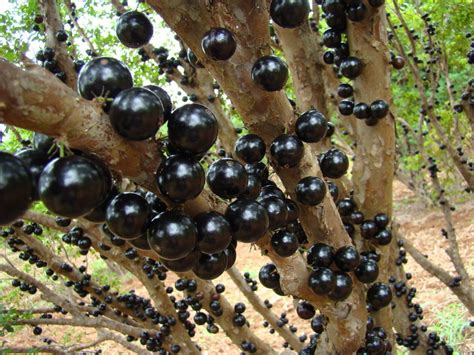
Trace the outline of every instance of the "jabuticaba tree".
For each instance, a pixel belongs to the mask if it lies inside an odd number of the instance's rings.
[[[301,354],[394,354],[400,349],[415,354],[453,354],[453,348],[421,322],[424,310],[414,299],[416,291],[403,267],[409,255],[453,292],[472,315],[474,311],[474,298],[470,278],[461,257],[451,214],[455,201],[471,197],[474,175],[468,152],[472,150],[473,83],[467,75],[474,60],[467,33],[455,47],[453,31],[465,30],[473,9],[467,0],[451,11],[455,26],[438,31],[430,12],[442,2],[407,1],[404,9],[396,1],[372,0],[139,1],[135,4],[113,0],[109,3],[41,0],[21,3],[0,17],[5,38],[18,49],[2,45],[0,93],[0,220],[2,243],[8,247],[0,266],[11,285],[2,286],[31,294],[40,293],[48,308],[19,309],[5,302],[0,323],[6,331],[14,331],[16,326],[30,325],[35,336],[51,325],[94,328],[98,337],[89,343],[61,344],[46,337],[44,345],[3,343],[0,351],[65,353],[95,348],[105,341],[114,341],[133,353],[196,353],[212,351],[195,340],[198,333],[224,334],[241,353],[273,354],[281,352],[255,333],[246,315],[257,312],[291,351]],[[393,181],[397,178],[419,196],[442,210],[446,225],[441,234],[449,240],[447,253],[455,271],[444,270],[418,250],[400,234],[393,208]],[[285,313],[279,316],[255,292],[259,283],[281,297],[294,299],[297,316],[312,330],[311,336],[297,336]],[[146,297],[120,287],[118,292],[80,258],[103,259],[114,273],[125,269],[146,292]],[[235,266],[241,247],[246,244],[269,259],[258,267],[258,282]],[[212,282],[226,272],[246,300],[232,305],[225,295],[225,285]],[[164,282],[171,273],[177,280],[172,287]],[[45,272],[28,272],[28,263]],[[450,59],[462,51],[464,60]]]

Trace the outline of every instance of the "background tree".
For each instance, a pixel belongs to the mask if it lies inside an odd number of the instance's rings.
[[[470,200],[474,182],[472,161],[473,96],[468,67],[474,62],[470,34],[466,31],[473,8],[468,0],[445,6],[436,1],[350,1],[334,0],[314,1],[141,1],[136,4],[42,0],[21,2],[1,15],[2,39],[0,110],[3,146],[0,155],[0,222],[6,250],[0,269],[8,278],[0,318],[6,332],[23,325],[33,326],[33,334],[41,335],[43,327],[58,326],[96,328],[97,338],[85,343],[61,344],[47,338],[39,351],[65,353],[93,348],[106,341],[115,341],[132,352],[197,353],[205,348],[195,337],[202,332],[225,334],[242,352],[266,354],[280,352],[255,332],[247,316],[257,312],[290,349],[305,354],[394,353],[398,345],[416,353],[454,353],[451,346],[421,323],[423,308],[413,300],[417,289],[410,286],[403,266],[408,252],[423,268],[447,285],[472,316],[474,297],[467,265],[461,256],[452,215],[454,204]],[[408,186],[425,205],[440,207],[446,223],[441,235],[448,241],[447,254],[453,266],[449,271],[432,261],[401,235],[393,207],[393,178]],[[297,328],[256,294],[257,282],[233,265],[245,243],[269,259],[258,273],[260,283],[282,297],[293,299],[302,327],[313,334],[296,336]],[[225,271],[247,301],[230,304],[224,285],[211,282]],[[40,293],[48,307],[17,307],[18,292]],[[123,286],[126,274],[144,289],[143,295]],[[2,350],[29,351],[32,345],[5,343]],[[102,261],[113,273],[94,272],[92,263]]]

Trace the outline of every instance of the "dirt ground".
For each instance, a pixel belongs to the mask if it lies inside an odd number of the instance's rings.
[[[452,269],[448,258],[444,250],[447,244],[440,232],[444,222],[441,213],[437,210],[426,209],[415,203],[412,195],[402,185],[396,184],[394,189],[396,218],[401,223],[401,233],[432,260],[448,269]],[[429,326],[439,321],[439,315],[447,306],[460,303],[448,289],[409,258],[409,262],[405,267],[406,271],[413,274],[412,284],[416,286],[418,290],[416,299],[423,307],[425,316],[424,320]],[[40,341],[45,336],[61,342],[67,339],[70,343],[90,341],[95,338],[95,331],[90,329],[72,329],[66,330],[59,327],[52,327],[44,330],[41,337],[32,336],[31,328],[25,328],[15,334],[4,337],[2,342],[6,342],[10,344],[36,345],[45,344]],[[469,272],[474,276],[474,257],[472,257],[474,249],[474,200],[457,207],[453,215],[460,249]],[[273,311],[278,315],[282,312],[287,312],[287,316],[291,323],[298,327],[298,336],[304,333],[310,334],[309,322],[297,318],[291,298],[281,298],[269,290],[259,286],[257,293],[262,299],[268,299],[273,305]],[[230,341],[226,337],[209,335],[203,328],[198,327],[195,341],[205,349],[204,354],[225,353],[229,355],[241,353]],[[246,245],[240,244],[238,250],[238,256],[237,265],[241,272],[249,272],[252,278],[256,278],[260,267],[269,260],[265,257],[261,256],[259,251]],[[270,335],[269,329],[262,326],[263,318],[248,307],[245,314],[253,331],[277,350],[282,349],[283,339],[276,334]],[[228,276],[225,274],[214,282],[223,283],[226,287],[225,295],[231,303],[242,302],[248,303]],[[115,343],[107,342],[98,347],[106,354],[128,353],[125,349]],[[458,344],[462,352],[474,351],[474,338],[472,333],[469,329],[470,334],[466,334],[462,344]],[[466,321],[470,319],[467,312],[461,306],[458,318]],[[144,290],[138,288],[134,281],[129,281],[125,286],[135,289],[140,294],[144,294]],[[172,284],[176,278],[170,276],[166,284]]]

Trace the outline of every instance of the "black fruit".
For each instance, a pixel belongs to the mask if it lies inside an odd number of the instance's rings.
[[[338,86],[337,91],[338,96],[342,98],[348,98],[352,96],[353,94],[353,87],[349,84],[347,84],[343,83]]]
[[[259,58],[254,64],[252,68],[251,75],[254,82],[263,90],[272,92],[281,90],[285,85],[288,78],[288,68],[286,63],[277,56],[270,55]]]
[[[340,67],[341,72],[343,76],[350,79],[354,79],[360,75],[362,71],[362,63],[358,58],[351,56],[348,57],[342,60]]]
[[[206,152],[216,141],[218,130],[217,120],[211,111],[202,105],[196,104],[187,104],[175,110],[170,117],[168,124],[168,137],[171,145],[180,151],[192,154],[201,154]]]
[[[47,153],[37,149],[25,148],[15,153],[16,157],[22,160],[22,161],[27,168],[32,178],[33,190],[33,194],[32,196],[34,200],[39,200],[38,188],[38,184],[39,178],[44,168],[47,164],[49,159]]]
[[[162,213],[153,219],[148,230],[148,241],[151,247],[161,258],[169,260],[175,260],[183,258],[193,251],[197,240],[197,229],[190,217],[186,214],[174,211],[168,211]]]
[[[367,292],[367,301],[373,306],[374,310],[378,310],[389,305],[392,299],[392,292],[390,287],[386,284],[381,282],[377,282],[371,286]]]
[[[81,96],[87,100],[91,100],[97,97],[115,98],[121,91],[133,87],[133,81],[132,76],[128,68],[121,62],[113,58],[107,57],[98,57],[87,63],[81,70],[78,77],[78,91]]]
[[[340,32],[331,28],[330,28],[323,33],[322,39],[323,45],[329,48],[335,48],[339,46],[341,42],[341,36]]]
[[[336,284],[333,290],[329,292],[328,297],[333,300],[337,301],[341,301],[345,299],[349,296],[352,291],[352,285],[353,283],[351,278],[346,272],[335,272]]]
[[[161,261],[166,268],[171,271],[178,272],[183,272],[191,270],[196,266],[202,254],[199,250],[194,250],[184,257],[176,260],[169,260],[161,259]]]
[[[269,176],[269,171],[267,166],[262,162],[257,162],[259,163],[250,164],[246,164],[245,167],[246,170],[249,175],[254,175],[261,181],[267,180]]]
[[[231,227],[232,236],[239,241],[249,243],[258,241],[267,231],[269,227],[269,218],[266,209],[256,201],[240,199],[229,205],[226,211],[225,216]]]
[[[96,223],[104,223],[106,220],[106,211],[109,204],[112,199],[118,194],[119,194],[119,191],[115,185],[114,185],[106,198],[100,205],[93,209],[93,210],[83,217],[89,221]]]
[[[270,7],[270,16],[273,21],[280,26],[286,28],[295,28],[301,25],[307,20],[310,9],[308,0],[272,0]]]
[[[282,257],[288,257],[294,254],[297,250],[299,246],[297,238],[295,234],[290,232],[286,230],[279,230],[272,236],[271,241],[272,248],[275,252],[277,254]]]
[[[335,262],[338,268],[342,271],[348,272],[353,270],[359,265],[360,257],[358,251],[352,246],[345,246],[338,249],[335,255]]]
[[[352,114],[354,109],[354,102],[350,99],[343,99],[345,100],[341,100],[338,105],[339,112],[343,115],[348,116]]]
[[[311,143],[319,142],[323,138],[325,137],[327,130],[327,121],[323,114],[315,109],[310,109],[312,110],[307,111],[297,118],[295,127],[295,131],[299,139],[300,139],[304,142]]]
[[[145,198],[149,205],[152,211],[152,212],[157,214],[163,212],[167,209],[167,205],[155,194],[152,192],[148,192],[145,194]]]
[[[347,15],[348,19],[355,22],[359,22],[363,20],[365,17],[367,10],[366,6],[361,2],[348,7],[347,11]]]
[[[196,198],[201,192],[205,183],[205,175],[204,170],[199,162],[190,155],[182,154],[177,154],[169,157],[162,163],[157,172],[157,181],[160,191],[171,200],[177,203],[181,203]]]
[[[135,193],[125,192],[117,195],[110,203],[106,212],[106,222],[110,231],[122,239],[134,239],[144,234],[150,222],[151,214],[151,210],[145,198]]]
[[[117,36],[122,44],[130,48],[138,48],[147,44],[153,35],[153,25],[145,14],[137,11],[129,11],[121,15],[117,23],[116,30]]]
[[[107,197],[111,189],[111,182],[110,175],[104,172],[104,167],[99,165],[96,161],[85,157],[77,156],[68,156],[70,157],[58,158],[50,162],[43,171],[40,177],[38,185],[40,198],[45,205],[51,212],[64,217],[74,218],[82,216],[88,213],[101,204]]]
[[[319,295],[326,295],[334,289],[336,285],[336,277],[334,273],[331,269],[323,267],[319,267],[310,273],[308,282],[308,286],[313,290],[313,292]]]
[[[320,159],[320,165],[323,175],[330,178],[336,179],[341,177],[346,174],[349,166],[349,162],[346,154],[343,152],[335,148],[332,148],[323,154]]]
[[[355,210],[356,206],[354,202],[351,198],[344,198],[340,200],[336,203],[339,214],[344,217],[349,216]]]
[[[370,107],[371,117],[378,119],[382,119],[383,118],[388,114],[389,110],[389,106],[387,102],[383,100],[375,100],[375,101],[371,103]]]
[[[200,251],[207,254],[212,254],[224,251],[230,244],[232,240],[230,226],[225,217],[218,213],[213,211],[205,212],[200,214],[195,217],[195,222],[198,232],[198,240],[197,245]]]
[[[385,228],[388,224],[390,220],[390,218],[384,213],[378,213],[374,218],[374,220],[378,227],[383,228]]]
[[[257,201],[266,209],[269,220],[269,229],[274,230],[282,227],[287,224],[287,219],[288,215],[287,206],[284,200],[280,198],[273,196],[269,196]]]
[[[306,320],[313,318],[315,314],[315,310],[314,306],[310,303],[306,301],[300,301],[297,306],[296,311],[299,317]]]
[[[148,242],[148,239],[146,233],[138,238],[132,240],[128,240],[129,244],[130,244],[135,248],[139,250],[145,250],[143,251],[150,250],[151,250],[151,248]]]
[[[368,258],[363,258],[363,259],[358,266],[354,271],[354,273],[360,282],[365,283],[371,283],[375,281],[378,277],[379,273],[379,269],[377,264],[375,261]]]
[[[32,176],[23,162],[18,158],[10,154],[0,151],[0,225],[6,225],[11,223],[21,216],[28,208],[33,200],[34,188],[33,180]]]
[[[360,231],[363,238],[368,240],[374,238],[377,233],[378,233],[379,229],[375,222],[371,220],[365,220],[360,226]]]
[[[374,7],[378,7],[382,6],[385,2],[385,0],[369,0],[369,4]]]
[[[49,155],[53,149],[53,147],[55,144],[55,139],[51,137],[38,132],[34,132],[33,136],[33,140],[32,144],[33,148],[42,152]]]
[[[240,195],[246,191],[248,180],[247,173],[243,165],[242,165],[237,161],[230,158],[223,158],[214,162],[209,168],[207,176],[207,183],[213,193],[222,198],[228,199],[236,197]]]
[[[305,177],[299,181],[295,188],[296,198],[299,202],[305,205],[314,206],[320,204],[323,200],[326,194],[326,186],[323,180],[317,177]]]
[[[271,184],[270,184],[263,186],[260,193],[258,197],[258,201],[271,196],[276,197],[281,199],[285,199],[286,198],[284,193],[278,187]]]
[[[167,92],[159,86],[150,84],[152,85],[148,85],[144,86],[144,88],[152,91],[161,101],[163,107],[164,117],[164,122],[168,121],[171,115],[172,109],[173,107],[171,99]]]
[[[279,167],[285,168],[289,168],[297,166],[302,158],[304,153],[304,149],[303,144],[297,136],[293,135],[284,134],[274,139],[271,145],[270,150],[272,162]]]
[[[237,141],[235,145],[235,150],[237,157],[243,161],[248,164],[256,163],[262,160],[265,155],[266,147],[265,143],[262,138],[254,134],[248,134],[240,137]]]
[[[289,223],[297,221],[299,217],[299,209],[298,205],[293,201],[294,200],[288,199],[283,200],[285,201],[287,209],[287,222]]]
[[[308,250],[307,257],[307,263],[314,268],[321,267],[329,267],[332,263],[334,259],[335,252],[333,247],[323,243],[316,243]]]
[[[223,252],[213,254],[202,254],[196,265],[194,266],[193,271],[199,278],[206,280],[211,280],[216,278],[222,274],[226,270],[228,262],[226,254]]]
[[[161,125],[164,121],[164,110],[161,100],[149,89],[135,87],[121,91],[113,101],[109,113],[109,117],[112,125],[118,134],[130,140],[143,140],[154,136]]]
[[[228,30],[224,28],[213,28],[207,32],[206,32],[201,42],[202,48],[207,57],[213,60],[226,60],[230,59],[236,50],[237,44],[234,38],[232,33]]]
[[[239,197],[240,198],[252,199],[256,199],[259,195],[261,191],[261,183],[259,179],[254,175],[249,175],[248,173],[248,177],[247,186],[245,190]]]
[[[263,286],[267,288],[274,289],[280,286],[280,276],[276,267],[274,264],[269,263],[265,265],[260,269],[258,277],[260,282]]]
[[[374,240],[376,244],[380,246],[384,246],[389,245],[392,239],[392,235],[390,231],[386,229],[384,229],[375,235]]]
[[[227,257],[227,263],[226,270],[232,267],[235,263],[237,255],[235,249],[231,244],[224,252]]]
[[[365,103],[359,103],[355,105],[353,111],[354,116],[359,119],[366,119],[370,117],[371,115],[371,111],[369,105],[368,105]]]

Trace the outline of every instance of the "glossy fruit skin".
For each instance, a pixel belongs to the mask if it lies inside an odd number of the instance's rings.
[[[197,69],[204,68],[204,66],[199,60],[196,55],[193,53],[189,47],[187,50],[187,60],[191,66]]]
[[[269,196],[257,202],[266,209],[269,220],[269,229],[274,230],[282,227],[286,225],[288,215],[287,206],[284,200],[274,196]]]
[[[339,200],[336,205],[339,213],[341,216],[349,216],[355,210],[356,206],[354,202],[351,198],[344,198],[340,200]]]
[[[36,149],[26,148],[18,151],[15,154],[16,157],[22,160],[22,161],[27,168],[32,178],[33,190],[33,194],[32,196],[34,200],[39,200],[38,188],[38,184],[39,178],[44,168],[47,164],[49,160],[47,154],[42,151]]]
[[[291,168],[297,166],[302,158],[304,153],[304,147],[302,142],[297,136],[293,135],[283,134],[274,139],[270,147],[271,158],[273,163],[279,167],[284,168]]]
[[[343,76],[350,79],[354,79],[360,75],[362,71],[362,63],[358,58],[351,56],[350,56],[342,60],[340,67],[341,72]]]
[[[106,220],[106,211],[108,206],[110,202],[115,196],[119,194],[119,191],[116,186],[113,186],[111,190],[104,201],[90,212],[86,215],[82,217],[91,222],[98,223],[104,223]]]
[[[254,175],[250,174],[248,174],[247,178],[248,176],[247,186],[245,190],[242,194],[239,195],[239,198],[254,199],[256,199],[259,195],[261,191],[261,183],[259,179]]]
[[[323,180],[317,177],[305,177],[299,181],[295,188],[296,198],[299,202],[305,205],[311,206],[315,206],[321,203],[325,197],[327,188]]]
[[[196,198],[201,192],[205,183],[205,173],[200,163],[190,155],[182,154],[177,154],[169,157],[162,163],[157,172],[157,181],[160,191],[172,201],[178,203],[183,203],[188,200]]]
[[[336,285],[336,277],[334,273],[331,269],[323,267],[319,267],[310,273],[310,277],[309,275],[308,285],[312,290],[316,294],[321,295],[325,295],[332,291]]]
[[[14,222],[17,218],[21,217],[28,208],[33,200],[34,188],[33,178],[25,164],[17,157],[5,152],[0,152],[0,225],[6,225]]]
[[[367,292],[367,300],[372,306],[376,310],[378,310],[389,305],[392,299],[392,292],[390,287],[386,284],[381,282],[377,282],[371,286]]]
[[[298,220],[300,211],[298,206],[293,200],[289,199],[285,199],[284,201],[285,201],[287,208],[287,222],[289,223],[294,222]]]
[[[224,251],[230,244],[232,240],[230,226],[225,217],[217,212],[211,211],[208,212],[204,212],[196,216],[194,220],[198,231],[198,240],[197,245],[200,251],[207,254],[212,254]]]
[[[154,136],[164,120],[164,116],[163,107],[160,99],[149,89],[135,87],[121,91],[113,101],[109,113],[109,117],[112,125],[117,133],[126,139],[140,141]]]
[[[168,260],[175,260],[183,258],[194,250],[197,239],[197,229],[192,219],[186,214],[174,211],[166,211],[154,218],[151,223],[148,230],[148,241],[152,249],[162,258]]]
[[[343,152],[333,147],[322,155],[320,161],[320,165],[323,175],[330,178],[336,179],[341,177],[345,175],[347,171],[349,166],[349,162],[346,154]]]
[[[341,301],[345,299],[350,295],[352,291],[352,287],[353,283],[351,277],[347,273],[338,271],[335,272],[336,284],[334,288],[328,295],[329,298],[336,301]]]
[[[237,47],[237,44],[233,36],[232,32],[224,28],[212,28],[204,34],[201,42],[201,46],[203,51],[206,55],[209,58],[216,61],[224,61],[230,59],[235,52]]]
[[[213,193],[224,199],[230,199],[238,196],[245,192],[247,187],[248,179],[247,173],[243,165],[242,165],[236,160],[229,158],[223,158],[212,163],[208,171],[206,180],[208,185]]]
[[[191,270],[196,266],[200,259],[202,254],[199,250],[192,250],[189,254],[182,258],[175,260],[168,260],[162,259],[160,260],[167,269],[171,271],[178,272],[183,272]]]
[[[232,267],[235,263],[237,257],[235,249],[231,244],[227,249],[224,250],[224,252],[227,257],[227,263],[226,270],[227,270]]]
[[[281,27],[286,28],[295,28],[303,24],[307,20],[310,9],[309,5],[308,0],[272,0],[270,7],[270,16],[273,21]]]
[[[267,264],[263,266],[262,266],[260,270],[258,275],[260,283],[265,287],[267,288],[274,289],[280,286],[280,276],[275,265],[270,263]]]
[[[316,243],[308,250],[307,257],[307,263],[314,268],[321,267],[329,267],[334,260],[335,252],[333,247],[323,243]]]
[[[339,102],[338,107],[340,113],[345,116],[349,116],[349,115],[353,114],[354,106],[354,102],[350,99],[344,99]]]
[[[365,220],[360,226],[360,228],[361,236],[365,239],[369,240],[375,237],[375,236],[379,231],[379,229],[375,222],[371,220]]]
[[[138,238],[130,240],[128,240],[129,244],[131,245],[135,248],[139,250],[145,250],[143,251],[150,250],[151,250],[151,248],[148,242],[147,235],[145,234]]]
[[[336,251],[335,258],[335,262],[338,268],[342,271],[348,272],[354,270],[358,266],[360,261],[360,257],[358,251],[352,246],[345,246],[340,248]]]
[[[296,235],[286,230],[283,229],[278,231],[272,236],[271,241],[272,248],[275,252],[277,254],[282,257],[288,257],[294,254],[297,250],[299,246],[298,240]]]
[[[170,97],[166,91],[160,87],[159,86],[150,84],[151,85],[147,85],[143,88],[150,90],[156,95],[157,95],[161,102],[163,107],[164,118],[164,122],[168,121],[172,111],[173,107],[173,105]]]
[[[169,141],[173,147],[182,152],[193,154],[201,154],[207,152],[216,141],[218,130],[217,120],[211,111],[204,106],[197,104],[187,104],[175,110],[170,117],[168,124],[168,135]]]
[[[97,97],[101,97],[114,98],[123,90],[131,88],[133,85],[133,81],[132,76],[128,68],[121,62],[113,58],[107,57],[98,57],[88,62],[81,70],[78,77],[78,91],[81,96],[89,101]]]
[[[369,4],[373,7],[378,7],[382,6],[385,2],[385,0],[369,0]]]
[[[390,218],[384,213],[380,213],[374,216],[374,221],[377,225],[377,226],[381,228],[385,228],[388,224],[390,222]]]
[[[167,207],[167,206],[157,195],[152,192],[148,192],[145,194],[145,198],[150,207],[152,211],[152,212],[157,214],[166,211]]]
[[[145,198],[135,193],[125,192],[117,195],[112,200],[107,208],[106,215],[106,222],[110,231],[122,239],[134,239],[139,237],[145,233],[150,222],[151,214],[151,210]]]
[[[360,211],[355,211],[351,213],[350,218],[350,222],[354,224],[359,225],[363,223],[364,221],[364,214]]]
[[[360,3],[353,6],[349,6],[347,10],[347,16],[351,21],[358,22],[363,21],[365,17],[367,10],[364,4]]]
[[[56,214],[64,217],[75,218],[85,215],[101,204],[107,197],[112,186],[111,182],[110,175],[106,176],[103,167],[96,162],[88,158],[79,156],[67,156],[69,157],[57,158],[50,162],[44,169],[40,177],[38,185],[39,193],[41,200],[50,211]]]
[[[359,119],[365,119],[370,117],[371,115],[370,106],[365,103],[359,103],[355,105],[353,111],[354,116]]]
[[[323,33],[322,39],[323,45],[329,48],[335,48],[339,46],[341,42],[341,36],[340,32],[330,28]]]
[[[260,193],[258,197],[258,201],[263,200],[263,199],[271,196],[276,197],[283,200],[286,198],[284,193],[277,186],[271,185],[267,185],[263,186]]]
[[[269,171],[267,166],[262,162],[257,162],[259,163],[250,164],[246,164],[245,167],[246,170],[249,175],[254,175],[261,181],[267,180],[269,176]]]
[[[377,280],[379,273],[379,269],[377,263],[373,260],[367,258],[363,258],[359,265],[357,267],[354,271],[354,273],[359,281],[363,283],[371,283]]]
[[[339,194],[339,190],[336,184],[330,181],[327,183],[329,192],[334,202],[336,202],[338,198]]]
[[[122,14],[117,22],[116,31],[117,36],[122,44],[130,48],[138,48],[147,44],[153,35],[153,25],[145,14],[137,11],[129,11]]]
[[[200,278],[206,280],[211,280],[216,278],[222,274],[226,270],[228,261],[225,253],[223,252],[213,254],[202,254],[197,264],[193,268],[193,272]]]
[[[38,150],[46,154],[50,153],[55,142],[54,138],[51,137],[38,132],[34,132],[32,145],[34,149]]]
[[[296,311],[299,317],[306,320],[313,318],[315,314],[315,310],[313,306],[309,302],[305,301],[302,301],[298,303]]]
[[[386,229],[384,229],[375,235],[374,240],[375,243],[380,246],[384,246],[389,245],[392,240],[392,235],[390,231]]]
[[[296,136],[304,142],[310,143],[314,143],[318,142],[325,137],[327,130],[327,121],[323,114],[315,109],[311,109],[299,116],[296,122],[295,128]]]
[[[271,92],[282,90],[288,80],[288,67],[286,63],[277,56],[270,55],[259,58],[252,67],[251,76],[254,82],[263,90]]]
[[[328,121],[327,124],[327,130],[325,138],[330,138],[335,132],[336,127],[335,126],[332,122]]]
[[[264,140],[257,135],[253,134],[248,134],[240,137],[236,142],[235,150],[237,157],[243,161],[248,164],[256,163],[262,160],[265,155],[266,150],[266,146]]]
[[[343,83],[338,86],[337,91],[338,96],[342,98],[348,98],[352,96],[353,94],[353,87],[349,84]]]
[[[250,200],[239,199],[229,205],[226,211],[225,216],[231,227],[232,237],[241,242],[250,243],[255,242],[265,235],[269,227],[269,218],[266,209],[257,202]]]
[[[389,106],[387,102],[383,100],[375,100],[375,101],[371,103],[370,108],[371,113],[371,117],[378,119],[382,119],[383,118],[388,114],[389,110]]]

